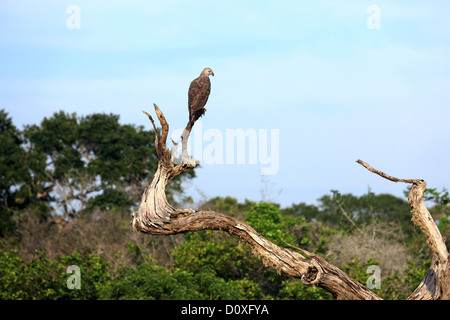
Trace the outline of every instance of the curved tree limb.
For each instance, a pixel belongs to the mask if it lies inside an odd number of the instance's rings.
[[[433,253],[433,262],[427,274],[420,284],[408,298],[410,300],[426,299],[429,300],[445,299],[446,300],[450,298],[450,283],[449,260],[449,254],[443,238],[434,220],[424,204],[423,195],[426,188],[426,182],[422,179],[401,179],[393,177],[373,168],[362,160],[355,161],[360,164],[370,171],[382,177],[394,182],[399,182],[412,183],[412,187],[408,195],[408,199],[412,216],[412,222],[421,229],[423,233],[427,236],[428,243]]]
[[[189,121],[182,135],[182,145],[183,155],[181,163],[175,166],[173,161],[178,145],[174,143],[174,149],[171,154],[166,146],[169,126],[164,116],[158,106],[154,105],[155,111],[162,128],[160,136],[156,129],[156,125],[152,117],[144,111],[149,118],[155,131],[155,144],[159,160],[158,167],[151,184],[147,187],[143,193],[139,209],[132,214],[132,227],[136,231],[152,235],[171,235],[202,230],[222,230],[233,236],[237,236],[248,244],[255,255],[261,258],[264,264],[287,276],[300,279],[304,284],[321,287],[328,291],[337,299],[359,300],[380,299],[378,296],[357,281],[351,278],[335,266],[329,263],[319,256],[299,248],[295,251],[289,248],[281,248],[259,234],[249,225],[232,217],[218,212],[175,208],[167,202],[165,191],[168,180],[177,176],[195,167],[195,161],[188,156],[187,149],[187,142],[194,122]],[[396,182],[404,182],[413,184],[409,197],[413,222],[420,227],[427,237],[434,254],[434,261],[429,271],[422,282],[414,292],[410,295],[409,299],[446,299],[450,298],[448,263],[448,251],[436,225],[423,203],[423,192],[426,186],[425,181],[418,179],[399,179],[388,175],[371,167],[359,159],[357,162],[373,172],[389,180]]]
[[[303,255],[291,249],[279,247],[259,234],[249,225],[228,215],[211,211],[198,211],[191,209],[176,209],[167,202],[165,194],[165,189],[168,180],[186,171],[195,167],[195,162],[187,155],[187,141],[194,122],[189,121],[182,135],[182,143],[183,153],[182,162],[175,167],[173,163],[174,151],[170,153],[166,146],[168,131],[168,124],[160,109],[154,104],[156,113],[162,128],[159,136],[153,119],[148,113],[144,111],[151,121],[156,134],[155,141],[159,162],[158,167],[151,184],[144,191],[139,209],[132,216],[132,226],[135,231],[153,235],[167,235],[204,230],[222,230],[231,235],[236,236],[248,243],[253,253],[262,259],[264,264],[289,277],[298,278],[305,284],[322,287],[329,291],[336,299],[380,299],[377,295],[355,280],[349,277],[343,272],[320,257],[305,250],[299,249]]]

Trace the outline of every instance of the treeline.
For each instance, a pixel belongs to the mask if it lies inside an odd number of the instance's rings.
[[[86,212],[96,208],[107,210],[118,208],[130,208],[138,203],[145,185],[151,177],[157,165],[157,159],[154,146],[154,132],[132,125],[119,124],[119,116],[111,114],[95,114],[79,117],[75,114],[68,114],[61,111],[48,118],[44,118],[39,125],[27,125],[21,131],[17,128],[4,110],[0,110],[0,231],[0,236],[4,236],[15,229],[13,213],[27,209],[35,211],[42,219],[59,216],[61,222],[66,222],[81,212]],[[169,189],[172,196],[181,189],[181,179],[174,179]],[[188,178],[195,175],[193,170],[183,178]]]
[[[139,203],[141,194],[157,166],[154,144],[154,133],[141,127],[120,124],[118,115],[94,114],[81,117],[61,111],[37,124],[18,129],[4,110],[0,112],[0,299],[331,299],[330,294],[322,289],[302,285],[300,280],[288,279],[267,267],[251,253],[247,245],[223,232],[206,231],[168,237],[148,236],[131,232],[130,213]],[[319,254],[365,285],[369,277],[368,266],[377,264],[381,271],[381,286],[375,292],[386,299],[403,299],[418,285],[427,271],[431,257],[424,235],[412,224],[407,200],[386,194],[375,195],[370,190],[360,197],[331,190],[330,194],[322,196],[316,205],[299,203],[283,209],[276,203],[257,202],[248,200],[242,203],[231,197],[212,198],[195,206],[229,214],[245,221],[264,236],[280,246],[292,245]],[[429,189],[426,193],[431,212],[444,236],[450,234],[448,191]],[[172,202],[183,202],[183,180],[177,179],[169,187],[169,197]],[[80,288],[69,289],[68,282],[72,274],[67,272],[71,264],[80,268]],[[196,173],[192,171],[181,179],[191,179]]]

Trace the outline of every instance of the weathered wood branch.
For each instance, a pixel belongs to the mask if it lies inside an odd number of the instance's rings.
[[[360,283],[346,275],[343,271],[318,256],[303,249],[299,249],[304,255],[288,248],[281,248],[262,236],[246,223],[227,215],[212,211],[195,211],[188,214],[182,210],[178,216],[172,216],[172,221],[163,228],[149,224],[145,225],[133,219],[133,228],[137,231],[153,235],[170,235],[203,230],[220,230],[244,240],[250,247],[253,253],[263,261],[264,265],[272,268],[288,277],[299,278],[305,285],[313,285],[327,289],[336,299],[347,300],[376,300],[381,299]]]
[[[175,166],[172,160],[173,158],[170,152],[166,146],[166,142],[169,130],[169,126],[163,114],[157,105],[154,104],[155,111],[161,125],[161,133],[159,136],[154,120],[147,112],[142,111],[147,115],[153,126],[155,134],[155,144],[156,150],[159,160],[157,170],[153,178],[152,182],[144,191],[138,211],[133,213],[133,222],[140,224],[156,227],[166,228],[166,224],[170,223],[171,216],[179,214],[180,210],[175,208],[168,203],[165,191],[168,180],[186,171],[195,167],[195,161],[190,161],[190,159],[185,159],[179,164]],[[186,138],[182,143],[185,149],[190,131],[186,133]],[[192,210],[188,209],[182,212],[191,212]]]
[[[433,253],[433,262],[427,274],[420,284],[408,298],[410,300],[446,300],[450,298],[450,282],[449,259],[449,254],[443,238],[434,220],[424,203],[423,195],[426,188],[426,182],[422,179],[401,179],[387,175],[385,173],[373,168],[362,160],[355,161],[360,164],[370,171],[382,177],[394,182],[399,182],[412,183],[412,187],[408,195],[408,199],[412,216],[411,221],[418,226],[427,237],[429,245]]]
[[[228,215],[211,211],[199,211],[191,209],[178,209],[169,204],[166,198],[165,191],[168,180],[177,176],[195,167],[195,161],[189,157],[187,150],[187,142],[194,123],[189,121],[182,135],[182,161],[175,166],[173,162],[178,145],[174,142],[174,149],[172,153],[167,149],[166,144],[169,128],[167,121],[159,108],[154,104],[155,111],[161,126],[161,135],[156,129],[156,125],[152,117],[144,111],[150,120],[155,131],[155,144],[159,161],[157,170],[150,185],[144,191],[139,209],[132,214],[132,227],[136,231],[152,235],[171,235],[202,230],[222,230],[233,236],[237,236],[248,244],[255,255],[261,258],[264,264],[289,277],[301,279],[302,283],[324,288],[332,294],[335,299],[357,300],[380,299],[379,297],[359,282],[351,278],[338,268],[317,255],[299,248],[295,250],[279,247],[259,234],[249,225]],[[409,197],[413,222],[421,228],[428,238],[428,242],[434,253],[433,263],[425,278],[415,291],[410,295],[409,299],[449,299],[449,292],[448,251],[436,225],[423,202],[423,192],[426,186],[425,181],[418,179],[399,179],[388,175],[371,167],[359,159],[357,162],[373,172],[389,180],[396,182],[404,182],[413,184]]]
[[[255,255],[261,258],[264,264],[289,277],[298,278],[305,284],[326,288],[336,299],[380,299],[377,295],[355,280],[349,277],[338,268],[330,264],[320,257],[305,250],[298,249],[301,253],[288,248],[281,248],[259,234],[249,225],[237,219],[221,213],[210,211],[198,211],[191,209],[176,209],[167,202],[165,194],[165,189],[168,180],[186,171],[195,167],[195,163],[187,153],[187,141],[194,122],[189,121],[182,135],[182,143],[183,153],[182,162],[175,167],[173,163],[175,149],[171,154],[166,146],[168,131],[168,124],[160,109],[154,104],[156,113],[161,125],[161,135],[158,135],[154,120],[148,113],[144,112],[150,120],[156,133],[155,141],[159,164],[151,184],[144,191],[139,209],[132,216],[132,225],[134,230],[152,235],[171,235],[202,230],[221,230],[238,237],[247,243]],[[178,147],[176,143],[174,149]]]

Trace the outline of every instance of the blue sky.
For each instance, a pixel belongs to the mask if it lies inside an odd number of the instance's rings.
[[[151,126],[141,109],[153,112],[152,103],[158,104],[165,114],[172,130],[184,128],[187,118],[187,92],[190,81],[205,67],[211,67],[215,74],[206,115],[201,121],[202,134],[209,132],[221,133],[225,137],[226,130],[279,130],[279,171],[262,179],[260,174],[261,164],[204,164],[197,172],[198,177],[186,186],[189,194],[198,200],[202,196],[228,196],[259,201],[264,184],[272,190],[268,197],[284,206],[300,202],[315,203],[316,199],[334,189],[359,195],[366,193],[369,187],[376,193],[391,193],[401,197],[407,185],[392,183],[368,172],[354,161],[361,159],[378,169],[400,178],[424,178],[430,188],[449,188],[450,169],[450,107],[450,3],[442,1],[348,1],[344,4],[332,1],[41,1],[4,1],[0,3],[0,107],[8,112],[17,126],[36,123],[60,110],[81,115],[99,112],[119,114],[122,123]],[[72,15],[66,11],[71,4],[80,8],[80,29],[69,29],[66,22]],[[373,16],[367,10],[372,4],[379,8],[380,28],[369,29],[366,22]]]

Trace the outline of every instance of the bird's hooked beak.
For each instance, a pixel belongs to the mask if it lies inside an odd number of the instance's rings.
[[[211,75],[214,76],[214,73],[211,69]]]

